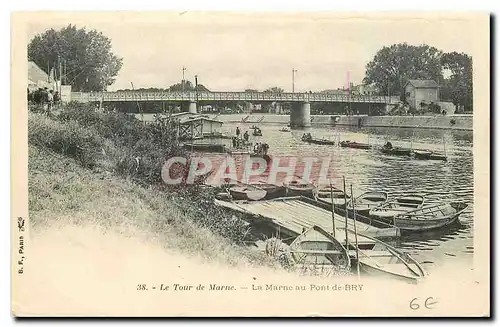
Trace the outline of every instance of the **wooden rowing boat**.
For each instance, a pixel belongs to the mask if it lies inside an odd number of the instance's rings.
[[[451,224],[457,221],[459,217],[469,205],[462,202],[451,202],[447,203],[425,206],[393,217],[393,224],[398,227],[403,231],[425,231],[433,229],[437,229]]]
[[[311,198],[314,198],[314,193],[315,187],[312,183],[302,184],[301,184],[297,181],[293,181],[285,185],[286,189],[287,190],[286,195],[291,197],[294,196],[303,196]]]
[[[413,151],[409,148],[398,147],[388,148],[382,147],[380,151],[385,154],[389,155],[400,156],[410,156],[412,152]]]
[[[446,155],[440,153],[427,150],[415,150],[414,149],[413,154],[416,159],[423,160],[438,160],[447,161],[447,159]]]
[[[309,137],[311,136],[307,137],[305,134],[302,138],[302,141],[306,142],[306,143],[322,145],[335,145],[335,142],[331,140],[324,139],[320,139]]]
[[[347,206],[347,210],[351,212],[353,211],[353,200],[355,207],[356,212],[364,216],[368,216],[371,209],[378,207],[386,203],[388,199],[388,192],[365,192],[356,198],[350,200]]]
[[[265,200],[273,199],[282,197],[286,196],[286,191],[287,193],[286,187],[283,185],[278,185],[266,183],[262,183],[258,182],[259,183],[251,184],[253,186],[257,186],[257,187],[266,191]]]
[[[358,251],[359,259],[355,262],[360,264],[360,270],[370,275],[387,277],[413,283],[415,283],[426,276],[426,273],[422,266],[413,258],[409,255],[381,241],[365,235],[363,237],[373,240],[373,247],[367,250],[359,248]],[[349,255],[351,259],[356,258],[356,248],[351,244],[349,246]]]
[[[345,208],[345,201],[346,197],[349,201],[349,195],[347,195],[341,190],[337,188],[333,187],[333,192],[331,190],[329,186],[325,186],[327,187],[320,188],[315,191],[315,197],[317,201],[325,203],[331,205],[333,201],[333,203],[335,207],[340,207]],[[333,199],[332,194],[330,193],[333,193]]]
[[[365,143],[354,142],[348,141],[342,141],[339,143],[341,147],[345,147],[359,149],[365,149],[367,150],[372,148],[372,145]]]
[[[420,195],[404,195],[406,196],[401,196],[387,202],[379,207],[373,208],[368,212],[370,217],[384,221],[392,222],[394,216],[410,211],[420,208],[424,205],[425,197]]]
[[[289,248],[289,256],[293,260],[288,260],[294,269],[303,272],[311,273],[315,275],[330,276],[335,275],[339,272],[349,271],[351,267],[351,260],[345,247],[335,238],[325,230],[318,226],[312,226],[293,241]]]
[[[228,190],[233,200],[247,200],[256,201],[264,199],[267,193],[266,191],[258,187],[252,185],[248,185],[242,184],[244,185],[237,185],[233,186]]]
[[[253,131],[253,136],[262,136],[262,132],[259,128],[255,128]]]

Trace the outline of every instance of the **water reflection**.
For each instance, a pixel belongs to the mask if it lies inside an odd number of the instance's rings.
[[[301,130],[293,130],[289,132],[279,132],[283,125],[278,124],[274,125],[260,125],[263,133],[262,137],[251,136],[251,141],[265,142],[270,145],[270,153],[274,156],[285,156],[292,155],[305,157],[314,156],[318,157],[329,156],[333,158],[329,170],[329,176],[334,177],[335,186],[341,186],[341,179],[344,175],[348,185],[352,183],[355,195],[371,190],[386,190],[391,197],[409,193],[419,193],[425,196],[428,203],[450,200],[465,201],[469,206],[460,217],[461,222],[442,230],[403,236],[396,245],[409,251],[420,261],[432,262],[470,257],[473,252],[473,173],[472,132],[442,130],[394,128],[317,127]],[[310,132],[315,137],[333,140],[347,140],[382,145],[389,139],[395,146],[402,146],[446,152],[449,157],[447,162],[413,160],[409,158],[387,156],[376,150],[362,150],[310,144],[301,141],[302,133]],[[233,133],[237,126],[246,131],[251,125],[243,124],[224,124],[224,132]]]

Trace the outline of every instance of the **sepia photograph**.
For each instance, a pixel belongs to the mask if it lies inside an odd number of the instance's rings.
[[[490,133],[490,16],[485,13],[353,13],[189,12],[19,12],[12,14],[11,84],[12,112],[12,315],[19,317],[61,316],[238,317],[417,317],[421,316],[490,317]]]

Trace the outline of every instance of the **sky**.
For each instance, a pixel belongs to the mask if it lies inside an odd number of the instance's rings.
[[[89,29],[97,29],[112,40],[113,53],[123,58],[123,66],[113,85],[109,87],[109,91],[131,87],[132,81],[135,88],[161,87],[165,88],[182,80],[182,67],[186,67],[185,78],[194,82],[194,75],[198,75],[198,82],[213,91],[242,91],[248,88],[262,90],[275,86],[282,87],[287,93],[292,91],[292,70],[296,68],[295,81],[295,92],[334,89],[347,85],[347,77],[356,84],[363,80],[366,65],[383,46],[406,42],[413,45],[428,44],[446,52],[456,51],[474,55],[474,21],[463,16],[449,16],[435,14],[426,16],[390,15],[363,16],[359,14],[342,15],[338,14],[279,14],[275,13],[233,14],[188,12],[166,13],[70,14],[51,15],[50,19],[34,16],[27,27],[28,41],[35,35],[51,28],[59,29],[70,24]]]

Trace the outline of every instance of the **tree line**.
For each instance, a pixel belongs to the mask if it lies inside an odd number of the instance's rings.
[[[400,43],[384,47],[377,52],[372,60],[367,64],[363,84],[375,86],[381,95],[400,95],[404,101],[404,88],[407,81],[411,79],[434,79],[440,86],[441,101],[449,101],[466,108],[472,108],[473,99],[472,74],[472,58],[467,54],[454,52],[446,53],[434,47],[426,45],[415,46],[404,43]],[[62,78],[63,83],[72,85],[72,90],[85,92],[106,90],[107,86],[112,85],[122,66],[124,60],[111,52],[111,40],[96,30],[88,30],[71,25],[58,30],[50,29],[32,38],[28,45],[28,59],[34,62],[47,73],[53,72],[56,77]],[[211,92],[208,88],[202,84],[194,85],[189,81],[182,81],[165,88],[141,88],[135,90],[146,91],[194,91]],[[276,86],[263,90],[263,92],[276,93],[284,93],[284,89]],[[245,92],[259,92],[254,89],[246,89]],[[121,89],[125,91],[133,89]]]
[[[442,101],[450,101],[456,105],[471,109],[473,102],[473,86],[472,59],[468,54],[454,52],[446,53],[434,47],[426,45],[415,46],[403,43],[383,47],[366,66],[366,71],[363,83],[376,86],[381,95],[399,95],[403,101],[405,94],[404,89],[408,80],[415,79],[432,79],[440,85],[440,96]]]

